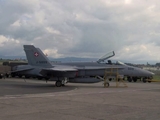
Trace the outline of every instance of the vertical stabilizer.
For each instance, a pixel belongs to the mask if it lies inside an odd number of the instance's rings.
[[[24,46],[24,51],[25,51],[29,66],[30,65],[36,66],[47,67],[52,67],[52,65],[49,60],[39,48],[36,48],[32,45],[24,45],[23,48]]]

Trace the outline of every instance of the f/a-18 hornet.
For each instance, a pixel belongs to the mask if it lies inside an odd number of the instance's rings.
[[[129,66],[120,62],[115,63],[117,64],[112,64],[112,63],[109,59],[108,63],[102,62],[103,61],[110,57],[114,56],[114,53],[108,57],[109,56],[105,56],[95,62],[76,62],[62,63],[58,63],[52,64],[42,51],[38,48],[36,48],[32,45],[24,45],[24,49],[28,61],[28,65],[20,65],[16,67],[12,73],[13,74],[17,73],[20,75],[28,75],[33,76],[39,78],[45,78],[51,80],[56,81],[56,86],[59,87],[65,84],[65,82],[63,81],[78,83],[91,83],[100,82],[101,80],[96,78],[95,76],[100,76],[97,78],[103,77],[107,69],[115,68],[117,69],[119,74],[124,76],[128,78],[128,80],[132,80],[132,78],[135,82],[140,77],[145,79],[148,78],[152,78],[153,74],[153,73],[143,69],[131,66]]]

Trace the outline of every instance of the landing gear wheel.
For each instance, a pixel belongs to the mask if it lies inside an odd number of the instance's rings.
[[[8,72],[7,74],[6,72],[6,78],[10,77],[9,76]]]
[[[109,87],[110,86],[109,82],[105,82],[107,83],[104,83],[104,87]]]
[[[11,73],[11,77],[16,77],[14,76],[16,75]]]
[[[132,82],[132,78],[128,78],[128,82]]]
[[[45,77],[45,80],[49,80],[49,78],[47,77]]]
[[[38,80],[42,80],[42,77],[37,77]]]
[[[145,82],[146,84],[147,80],[145,78],[142,80],[144,84]]]
[[[133,82],[137,82],[137,79],[133,79]]]
[[[19,78],[22,78],[22,75],[18,75]]]
[[[57,86],[55,87],[61,87],[62,86],[62,82],[58,80],[58,82],[57,80],[55,85]]]

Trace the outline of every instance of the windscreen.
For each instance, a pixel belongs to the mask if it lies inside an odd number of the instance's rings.
[[[126,65],[126,64],[120,61],[117,61],[116,64],[119,65]]]

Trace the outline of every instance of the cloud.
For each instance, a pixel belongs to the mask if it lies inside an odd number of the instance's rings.
[[[159,43],[160,29],[159,25],[160,17],[159,9],[160,2],[157,0],[150,1],[142,0],[141,1],[135,0],[87,0],[76,1],[74,0],[68,0],[65,2],[62,0],[57,1],[55,0],[30,0],[26,1],[16,0],[5,1],[1,0],[0,3],[0,17],[1,15],[0,24],[0,46],[1,44],[0,50],[2,55],[8,54],[12,54],[13,50],[15,55],[24,55],[24,52],[19,52],[20,50],[23,51],[23,44],[33,44],[49,54],[50,57],[64,57],[68,56],[83,57],[99,57],[110,51],[114,50],[116,54],[115,58],[119,59],[132,60],[138,61],[147,59],[149,61],[153,60],[159,62],[160,60],[158,56],[160,49],[160,41]],[[6,45],[8,49],[9,48],[7,53],[3,51],[6,50]]]
[[[23,53],[20,52],[23,50],[20,50],[20,46],[22,48],[20,45],[20,41],[9,37],[6,37],[2,35],[0,35],[0,47],[1,51],[0,49],[0,55],[6,56],[10,56],[8,55],[13,56],[15,56],[13,55],[17,56]]]

